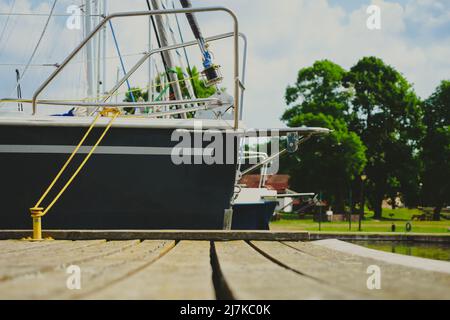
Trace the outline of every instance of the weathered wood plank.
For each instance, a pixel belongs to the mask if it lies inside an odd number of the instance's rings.
[[[50,246],[55,244],[55,242],[53,241],[34,242],[19,240],[2,240],[4,241],[0,241],[0,254],[10,253],[13,252],[17,252],[39,248],[41,248],[45,246]],[[63,242],[67,242],[69,241],[65,241]]]
[[[52,250],[45,246],[42,250],[35,250],[31,255],[23,254],[15,256],[10,256],[6,259],[0,261],[0,281],[5,281],[16,277],[28,275],[35,273],[51,271],[57,268],[61,268],[68,265],[80,263],[87,260],[111,254],[130,246],[136,245],[140,241],[116,242],[94,241],[80,242],[67,243],[65,247],[58,250]]]
[[[355,280],[361,275],[366,274],[366,280],[369,276],[367,270],[369,266],[378,266],[381,270],[381,295],[391,296],[397,299],[450,299],[450,276],[441,273],[425,271],[409,267],[389,263],[379,260],[371,258],[367,258],[338,251],[310,243],[296,242],[287,242],[286,244],[304,253],[315,257],[322,260],[326,263],[334,264],[338,269],[342,264],[350,267],[355,275]]]
[[[308,240],[309,236],[308,232],[293,232],[247,231],[223,231],[225,230],[212,231],[208,230],[204,231],[156,230],[149,231],[129,230],[104,231],[104,230],[97,231],[71,230],[62,230],[60,231],[44,231],[43,234],[59,240],[91,240],[104,239],[112,241],[135,240],[168,240],[181,241],[185,240],[196,241],[217,241],[240,240],[282,241],[299,241]],[[30,236],[31,231],[21,230],[0,230],[0,240],[11,239],[19,239],[25,237]]]
[[[72,246],[77,246],[75,247],[90,245],[93,243],[92,240],[88,241],[84,241],[79,243],[75,243],[74,241],[65,240],[61,241],[54,241],[32,242],[23,241],[17,240],[14,244],[10,244],[7,248],[4,248],[4,252],[0,252],[1,256],[5,258],[15,256],[26,255],[30,255],[36,251],[45,252],[49,251],[51,252],[59,250],[64,250]]]
[[[222,275],[233,297],[237,299],[256,299],[260,300],[275,299],[338,299],[353,298],[355,296],[341,292],[331,286],[326,285],[309,277],[301,275],[278,265],[268,259],[255,250],[248,244],[242,241],[235,242],[216,242],[215,247],[218,261]]]
[[[371,291],[367,289],[367,281],[368,275],[360,270],[354,270],[353,266],[346,265],[341,263],[332,262],[309,255],[284,244],[280,242],[266,242],[254,241],[250,243],[267,256],[288,268],[292,269],[302,274],[309,276],[329,285],[338,288],[343,292],[351,292],[361,298],[389,298],[386,294],[380,291]]]
[[[102,255],[95,258],[78,264],[80,268],[81,290],[72,290],[68,289],[66,283],[69,276],[64,268],[61,268],[47,272],[29,276],[17,278],[10,281],[0,282],[0,298],[7,299],[78,299],[89,294],[106,287],[129,276],[152,263],[168,250],[173,247],[174,242],[168,241],[148,241],[132,246],[126,246],[120,251],[107,255]]]
[[[182,241],[165,255],[147,267],[131,275],[127,278],[113,284],[86,297],[92,299],[153,299],[158,300],[177,299],[186,300],[199,299],[204,300],[215,299],[215,293],[212,278],[212,269],[210,263],[210,243],[199,241],[195,242],[187,241]]]
[[[0,265],[4,263],[8,264],[13,263],[16,261],[34,261],[37,257],[37,259],[49,256],[52,257],[56,255],[60,252],[64,252],[68,250],[82,248],[101,243],[105,243],[107,240],[91,240],[89,241],[50,241],[44,245],[38,246],[34,248],[27,250],[12,250],[6,253],[2,254],[3,259],[0,261]]]

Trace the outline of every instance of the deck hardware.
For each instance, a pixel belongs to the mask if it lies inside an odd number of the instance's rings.
[[[44,208],[38,207],[33,207],[35,208],[30,208],[31,215],[33,222],[33,234],[32,238],[26,238],[25,240],[39,241],[43,241],[42,235],[41,218],[44,214],[43,213]]]
[[[279,132],[278,137],[287,136],[288,138],[288,147],[266,158],[262,161],[255,165],[245,170],[240,172],[241,177],[250,173],[256,170],[265,165],[269,165],[280,157],[285,155],[287,153],[294,153],[298,151],[300,145],[307,141],[316,134],[322,134],[330,132],[326,131],[321,132],[321,131],[305,133],[302,133],[301,130],[297,131],[295,129],[291,129],[295,131],[287,132]],[[289,137],[291,134],[291,139],[293,144],[292,148],[289,148]]]
[[[287,149],[288,153],[294,153],[298,150],[299,146],[299,136],[298,132],[292,132],[287,134]]]

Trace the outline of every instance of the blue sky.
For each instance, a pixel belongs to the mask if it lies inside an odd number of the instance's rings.
[[[249,51],[245,113],[245,120],[250,127],[278,127],[283,126],[279,119],[286,107],[283,100],[285,87],[294,82],[299,69],[310,65],[320,59],[329,59],[348,69],[364,56],[376,55],[401,72],[413,83],[418,94],[423,97],[430,95],[441,80],[450,78],[450,0],[224,0],[219,3],[234,10],[239,17],[241,30],[249,37]],[[45,21],[45,17],[12,17],[0,42],[0,64],[25,63],[29,57]],[[82,31],[66,30],[64,17],[53,18],[34,63],[49,63],[60,62],[83,37]],[[127,23],[120,21],[115,22],[118,37],[123,53],[130,53],[124,61],[129,68],[139,57],[138,53],[147,50],[147,20],[136,19]],[[82,97],[85,91],[85,72],[81,56],[45,94],[49,97]],[[222,15],[198,16],[205,35],[231,31],[230,21]],[[221,64],[226,78],[224,86],[231,89],[231,74],[232,64],[229,43],[211,45],[217,61]],[[52,70],[48,67],[35,67],[30,69],[23,85],[23,95],[28,98],[37,86]],[[53,0],[16,0],[14,12],[36,12],[47,13]],[[0,66],[0,97],[9,96],[14,86],[14,69],[21,66]],[[145,0],[109,0],[110,12],[146,9]],[[366,29],[367,14],[366,9],[371,4],[377,4],[381,9],[382,29],[373,31]],[[116,77],[117,59],[110,59],[107,82],[110,86]],[[78,4],[82,0],[59,0],[55,12],[64,13],[69,4]],[[148,81],[145,69],[132,79],[134,85],[144,86]],[[195,6],[218,5],[218,0],[192,0]],[[0,12],[9,12],[11,0],[0,0]],[[194,48],[189,51],[193,63],[200,64],[198,51]],[[0,32],[5,25],[6,17],[0,15]],[[115,56],[114,47],[109,43],[109,56]],[[188,27],[183,23],[186,38],[190,37]],[[14,110],[14,105],[8,108]]]

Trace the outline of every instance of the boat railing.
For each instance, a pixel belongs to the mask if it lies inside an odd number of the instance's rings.
[[[261,159],[263,161],[270,157],[267,153],[263,152],[253,151],[249,150],[243,152],[243,155],[240,160],[242,165],[242,161],[250,160],[257,159],[255,160],[259,160]],[[259,188],[261,188],[266,184],[268,168],[270,164],[269,162],[261,166],[260,179],[259,184]]]
[[[233,37],[233,62],[234,66],[233,71],[234,95],[234,128],[236,131],[239,127],[239,122],[242,117],[242,112],[240,106],[240,100],[243,101],[243,96],[239,94],[245,90],[244,80],[241,81],[240,75],[239,58],[239,37],[243,38],[245,43],[244,58],[244,68],[243,75],[245,75],[245,65],[247,41],[245,36],[239,32],[239,25],[237,17],[230,9],[223,7],[204,7],[200,8],[189,8],[161,10],[126,12],[115,13],[105,17],[92,31],[65,59],[57,68],[39,87],[34,93],[32,99],[32,111],[34,116],[37,111],[37,103],[48,104],[52,101],[43,101],[37,100],[40,94],[86,45],[110,20],[117,18],[125,18],[143,16],[165,15],[210,12],[226,12],[233,20],[233,32],[212,37],[205,39],[208,41],[215,41],[227,38]],[[107,107],[124,106],[120,104],[106,102],[126,81],[135,72],[154,54],[161,52],[173,50],[180,48],[196,45],[197,41],[186,42],[156,49],[150,51],[131,69],[127,73],[106,96],[101,103],[92,103],[90,102],[82,103],[83,106],[98,107]],[[183,104],[199,103],[198,99],[182,100]],[[126,106],[133,107],[143,107],[142,103],[130,103]],[[180,113],[196,111],[191,108],[185,108]],[[210,99],[202,100],[203,102],[217,102],[217,99]],[[170,101],[170,105],[179,105],[181,101]],[[145,106],[150,106],[153,104],[146,101]],[[64,104],[55,102],[54,104],[63,105]],[[161,106],[161,101],[156,103]],[[66,101],[65,105],[69,104]]]

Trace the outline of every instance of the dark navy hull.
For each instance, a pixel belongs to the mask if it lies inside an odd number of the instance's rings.
[[[269,230],[269,224],[276,208],[277,202],[268,201],[260,203],[240,204],[233,204],[233,211],[232,230]]]
[[[170,141],[173,129],[113,127],[101,146],[117,148],[110,152],[105,152],[94,155],[71,186],[53,208],[43,219],[44,229],[181,229],[223,229],[224,210],[229,208],[234,188],[236,164],[192,165],[175,165],[167,151],[178,143]],[[34,126],[0,125],[0,132],[0,188],[1,208],[0,229],[31,229],[31,221],[29,208],[33,206],[60,169],[71,152],[64,151],[64,146],[70,146],[71,151],[79,141],[86,130],[85,126]],[[102,128],[94,130],[92,136],[84,145],[92,146],[96,138],[100,135]],[[80,163],[86,152],[76,157],[69,173],[73,172],[76,164]],[[33,152],[33,146],[41,148],[39,152]],[[147,155],[144,148],[154,148]],[[62,182],[67,181],[68,174],[61,178]],[[55,192],[61,188],[62,184],[58,183]],[[53,199],[55,191],[47,199]],[[48,205],[48,200],[42,206]],[[31,151],[26,149],[30,145]]]

